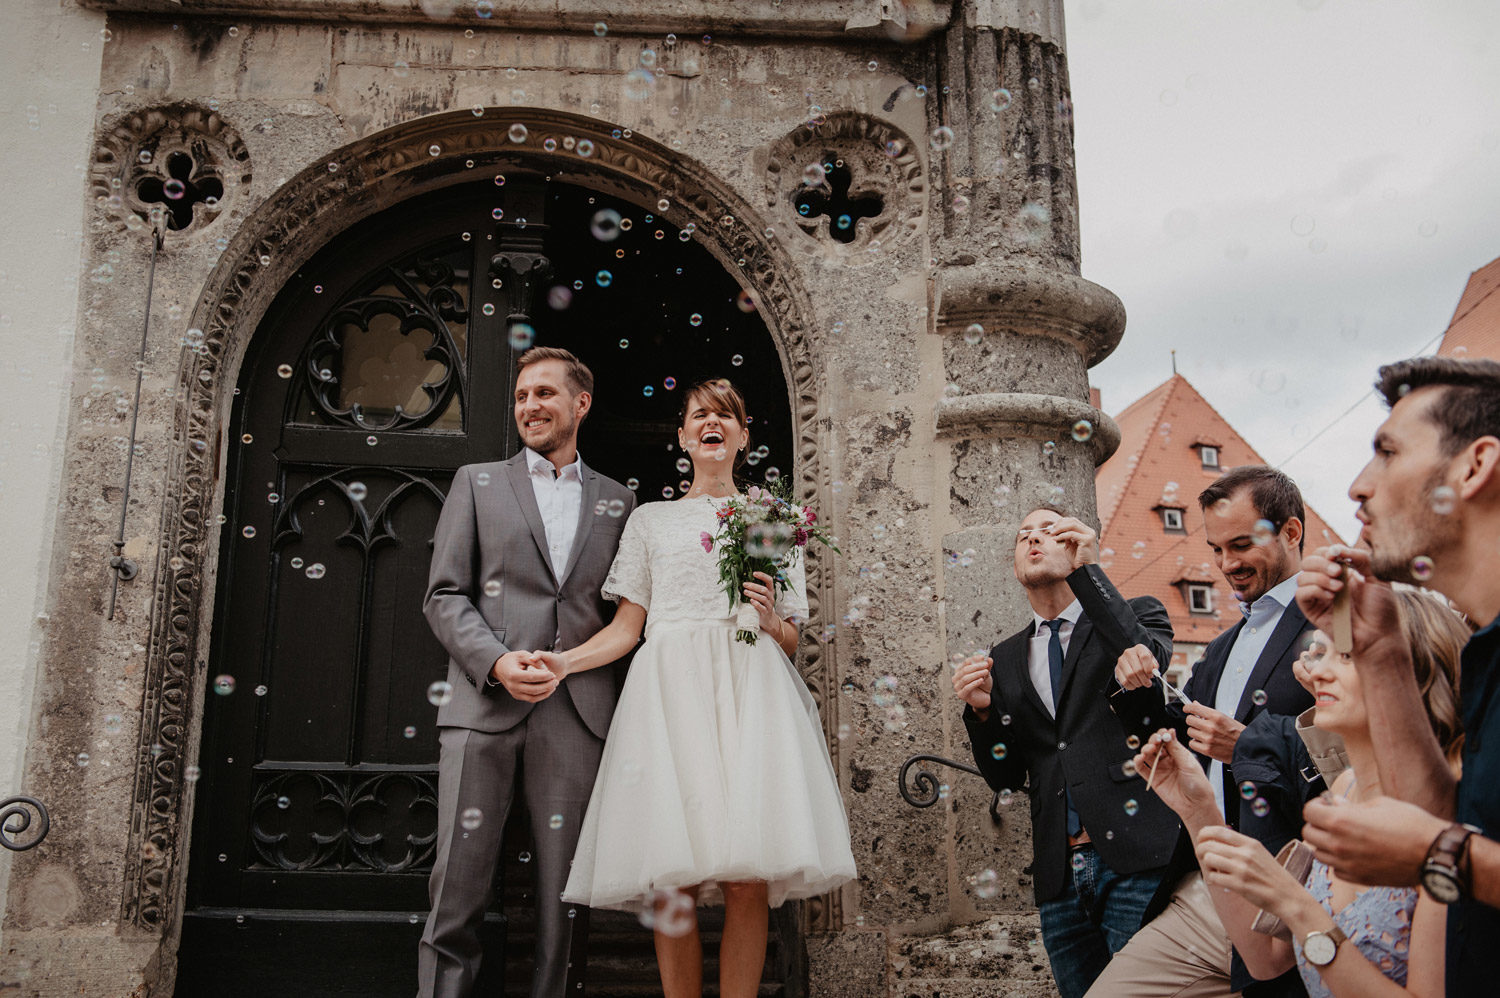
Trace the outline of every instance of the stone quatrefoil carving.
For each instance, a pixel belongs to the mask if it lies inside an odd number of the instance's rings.
[[[165,231],[199,232],[216,220],[251,180],[250,153],[236,131],[215,112],[188,102],[139,110],[103,126],[90,170],[91,192],[111,217],[132,230],[149,224]]]
[[[840,257],[905,242],[919,230],[926,204],[926,181],[922,163],[912,139],[887,122],[857,112],[840,112],[803,124],[771,146],[764,167],[764,209],[770,217],[787,220],[791,227]]]

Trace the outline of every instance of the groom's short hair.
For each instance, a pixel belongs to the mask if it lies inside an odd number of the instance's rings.
[[[566,377],[574,393],[586,392],[592,395],[594,388],[594,377],[589,368],[571,352],[565,349],[555,347],[537,346],[526,350],[517,360],[518,371],[538,362],[549,360],[558,360],[564,364]]]

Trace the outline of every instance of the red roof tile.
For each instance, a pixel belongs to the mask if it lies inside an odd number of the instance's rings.
[[[1169,611],[1178,643],[1204,644],[1233,622],[1236,610],[1230,589],[1214,567],[1203,534],[1203,520],[1197,504],[1198,493],[1228,468],[1266,462],[1182,376],[1176,375],[1128,407],[1115,418],[1123,435],[1119,449],[1095,474],[1101,522],[1101,553],[1113,551],[1106,568],[1125,596],[1151,594],[1161,599]],[[1213,606],[1219,615],[1189,612],[1185,582],[1213,583]],[[1307,508],[1306,540],[1310,547],[1343,542],[1314,510]],[[1165,507],[1183,509],[1183,532],[1167,531],[1161,510]],[[1198,445],[1209,443],[1219,446],[1219,469],[1204,469]]]
[[[1458,356],[1481,357],[1500,360],[1500,257],[1471,274],[1437,354],[1443,356]]]

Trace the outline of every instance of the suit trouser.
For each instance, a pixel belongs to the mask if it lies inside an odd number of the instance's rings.
[[[469,998],[482,958],[479,930],[492,897],[494,878],[501,855],[502,832],[519,784],[531,817],[536,863],[536,959],[531,998],[560,998],[565,992],[573,928],[585,931],[587,910],[560,901],[602,753],[603,742],[582,723],[565,689],[534,706],[522,723],[498,734],[451,727],[440,729],[437,853],[429,885],[430,912],[419,948],[419,998]]]
[[[1113,958],[1087,994],[1092,998],[1127,996],[1143,998],[1203,998],[1238,994],[1230,988],[1231,944],[1200,872],[1195,871],[1180,880],[1166,909],[1143,927]]]

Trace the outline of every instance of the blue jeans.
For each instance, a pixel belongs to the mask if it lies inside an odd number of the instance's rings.
[[[1082,998],[1112,958],[1141,927],[1145,911],[1161,880],[1163,867],[1128,875],[1117,874],[1103,862],[1090,844],[1073,852],[1070,884],[1061,895],[1040,905],[1042,937],[1061,998]]]

